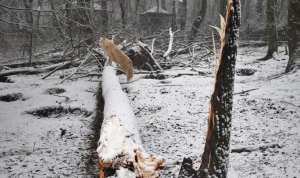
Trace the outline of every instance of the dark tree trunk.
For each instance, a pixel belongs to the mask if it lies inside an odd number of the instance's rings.
[[[32,8],[32,4],[33,0],[23,0],[24,4],[26,10],[25,15],[27,27],[26,28],[26,48],[29,55],[29,63],[31,63],[32,57],[32,51],[33,35],[33,19]]]
[[[300,6],[300,0],[289,0],[288,17],[288,25],[287,34],[288,38],[289,54],[289,60],[285,72],[296,71],[300,66],[300,41],[299,43],[300,35],[300,10],[299,12]]]
[[[257,14],[260,16],[261,20],[264,16],[263,13],[264,15],[263,6],[263,1],[265,0],[257,0],[256,9],[255,7]]]
[[[40,21],[40,8],[42,7],[42,3],[41,0],[38,0],[38,9],[39,9],[36,20],[36,26],[39,27]]]
[[[107,0],[101,0],[101,10],[100,14],[101,24],[101,29],[102,35],[103,33],[105,37],[106,36],[108,31],[107,32],[108,28],[107,30],[108,26],[108,19],[107,4]]]
[[[226,178],[229,164],[230,141],[233,100],[234,81],[236,57],[237,55],[237,40],[238,28],[240,24],[240,5],[239,0],[233,0],[233,4],[229,4],[228,10],[229,14],[227,18],[225,30],[224,38],[224,46],[222,50],[219,67],[216,75],[215,84],[215,88],[210,101],[210,110],[208,120],[208,128],[205,146],[199,171],[201,178],[205,178],[209,176],[221,178]]]
[[[140,0],[135,0],[135,4],[134,17],[135,18],[134,22],[137,23],[138,23],[138,15],[140,14],[138,14],[140,6]]]
[[[207,0],[202,0],[202,3],[201,8],[199,12],[199,14],[196,18],[193,23],[192,28],[189,35],[189,38],[188,38],[190,42],[196,38],[194,37],[196,37],[199,30],[200,26],[202,22],[205,17],[207,6]]]
[[[186,26],[187,14],[187,0],[183,0],[182,2],[178,1],[178,23],[180,31],[184,31]]]
[[[258,60],[260,60],[264,61],[273,57],[273,53],[276,52],[278,52],[278,38],[276,24],[276,19],[275,21],[276,14],[275,16],[276,8],[276,0],[267,0],[267,21],[268,39],[268,50],[266,56]]]
[[[69,37],[72,48],[74,47],[73,40],[73,29],[72,25],[73,26],[71,22],[71,3],[67,0],[65,0],[65,10],[66,8],[65,12],[66,20],[65,22],[67,26],[66,25],[65,32],[68,36]]]
[[[166,10],[166,0],[161,0],[161,3],[162,9]]]
[[[177,30],[176,21],[176,4],[175,0],[173,0],[172,13],[172,31],[176,31]]]
[[[125,16],[126,18],[125,13],[125,0],[119,0],[119,3],[121,11],[122,26],[122,28],[125,28],[126,26],[126,21]]]

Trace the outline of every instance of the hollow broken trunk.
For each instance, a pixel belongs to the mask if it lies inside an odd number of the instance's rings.
[[[182,166],[180,177],[204,178],[211,177],[226,178],[229,164],[230,140],[230,135],[232,115],[234,81],[236,57],[237,55],[237,42],[238,28],[240,24],[240,5],[239,0],[228,1],[226,23],[222,23],[220,32],[221,38],[221,53],[220,57],[217,61],[214,92],[211,97],[209,114],[208,119],[208,127],[205,146],[202,156],[200,169],[196,173],[189,167],[192,163],[186,162]],[[186,176],[182,175],[186,174]]]
[[[240,24],[240,5],[239,0],[229,1],[227,8],[226,26],[221,36],[221,40],[224,45],[222,51],[218,69],[215,80],[215,87],[211,99],[208,121],[208,128],[205,147],[202,157],[202,162],[200,168],[200,177],[207,177],[209,176],[221,178],[226,178],[229,164],[230,140],[230,135],[232,115],[234,81],[236,57],[237,55],[237,42],[238,28]]]
[[[127,95],[123,91],[120,85],[118,76],[117,78],[114,68],[111,66],[104,67],[102,85],[102,93],[105,105],[104,104],[103,119],[100,135],[99,146],[97,149],[98,155],[98,160],[100,168],[100,178],[104,178],[113,175],[124,178],[128,177],[149,178],[154,178],[158,177],[158,173],[156,171],[163,162],[163,158],[147,154],[142,145],[139,135],[139,131],[135,116],[130,105]],[[135,170],[133,172],[129,170]]]

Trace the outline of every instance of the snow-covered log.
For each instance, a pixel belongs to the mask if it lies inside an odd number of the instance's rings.
[[[111,175],[105,171],[109,169],[118,174],[114,176],[125,178],[132,174],[127,172],[130,170],[135,170],[136,177],[142,178],[154,178],[159,177],[156,171],[163,162],[163,158],[147,154],[144,148],[143,148],[141,140],[139,136],[139,128],[134,114],[127,96],[123,91],[120,85],[119,80],[113,66],[106,66],[103,71],[102,90],[102,94],[104,99],[103,124],[102,124],[99,142],[99,147],[97,148],[98,156],[98,160],[100,168],[100,178],[107,177]]]

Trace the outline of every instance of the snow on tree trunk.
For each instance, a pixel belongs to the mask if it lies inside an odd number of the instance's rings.
[[[291,72],[289,71],[295,70],[300,67],[300,41],[299,43],[300,37],[300,10],[299,12],[300,4],[300,0],[289,0],[288,20],[287,36],[288,36],[289,56],[289,60],[288,64],[286,68],[286,72]]]
[[[234,81],[236,57],[237,55],[237,44],[238,28],[240,24],[240,4],[239,0],[234,0],[229,2],[227,9],[226,25],[224,33],[222,34],[224,38],[220,38],[224,40],[224,47],[223,47],[219,65],[215,81],[215,88],[211,98],[209,115],[208,120],[208,128],[205,147],[202,157],[202,162],[199,170],[201,178],[210,176],[213,177],[224,178],[226,177],[229,163],[230,141],[230,135],[232,114]]]
[[[139,128],[128,98],[122,89],[119,82],[119,78],[116,76],[114,68],[111,66],[104,67],[102,85],[102,93],[104,100],[103,122],[102,124],[99,142],[99,147],[97,148],[98,156],[98,160],[100,168],[100,178],[108,177],[112,173],[116,173],[116,176],[126,178],[126,175],[132,175],[129,170],[135,170],[135,175],[140,178],[145,177],[150,178],[154,178],[158,177],[158,173],[156,171],[163,162],[165,160],[161,157],[156,157],[152,155],[148,155],[142,145],[139,135]]]

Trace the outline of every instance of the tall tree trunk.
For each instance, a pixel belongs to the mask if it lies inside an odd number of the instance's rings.
[[[34,0],[23,0],[26,11],[25,14],[27,27],[26,28],[26,45],[29,56],[29,63],[31,63],[32,57],[32,51],[33,35],[33,22],[32,5],[32,1]]]
[[[140,6],[140,0],[135,0],[135,4],[134,15],[134,22],[137,23],[138,23],[138,19],[140,19],[138,17],[139,13],[138,15]]]
[[[173,0],[172,13],[172,31],[176,31],[177,30],[176,21],[176,4],[175,0]]]
[[[42,5],[42,0],[38,0],[38,12],[36,20],[36,26],[39,27],[40,21],[40,12]]]
[[[264,15],[263,6],[263,1],[265,0],[257,0],[256,6],[255,10],[256,8],[256,12],[260,17],[262,20],[264,16],[263,13]]]
[[[229,13],[229,17],[227,17],[225,31],[221,35],[221,44],[225,44],[221,50],[221,55],[215,81],[214,91],[211,98],[210,105],[210,110],[208,120],[208,128],[205,146],[199,171],[201,178],[211,177],[226,178],[229,164],[230,142],[233,99],[234,82],[235,66],[237,54],[237,46],[238,28],[240,24],[240,5],[239,0],[233,0],[232,4],[230,4],[227,10]]]
[[[275,1],[277,0],[267,0],[267,20],[268,38],[268,50],[266,56],[258,60],[262,60],[264,61],[269,59],[273,57],[273,53],[276,52],[278,52],[278,37],[277,33],[276,20],[275,21],[276,15],[275,16],[276,10],[276,5]]]
[[[186,26],[187,14],[187,0],[181,0],[183,1],[178,1],[178,24],[180,31],[184,31]]]
[[[125,28],[126,26],[126,18],[125,14],[126,16],[125,11],[125,0],[119,0],[119,3],[121,11],[122,26],[122,28]]]
[[[166,10],[166,0],[161,0],[161,8],[165,10]]]
[[[199,30],[200,26],[202,22],[205,17],[207,6],[207,0],[202,0],[202,3],[201,8],[198,15],[194,21],[192,27],[191,32],[190,30],[189,38],[188,38],[190,42],[196,38],[194,37],[196,37]]]
[[[289,0],[288,15],[288,25],[287,34],[288,38],[289,54],[289,60],[285,72],[296,71],[300,66],[300,41],[299,43],[300,37],[300,10],[299,12],[300,6],[300,0]]]
[[[101,33],[105,35],[103,36],[106,36],[108,31],[107,32],[108,28],[107,30],[108,26],[108,19],[107,4],[107,0],[101,0],[101,10],[100,14],[101,24]]]
[[[72,25],[73,27],[71,20],[71,2],[70,4],[69,0],[65,0],[65,7],[66,11],[65,9],[66,13],[65,11],[66,20],[65,22],[67,26],[66,25],[65,32],[67,34],[70,39],[70,41],[72,48],[74,47],[73,40],[73,32]]]

